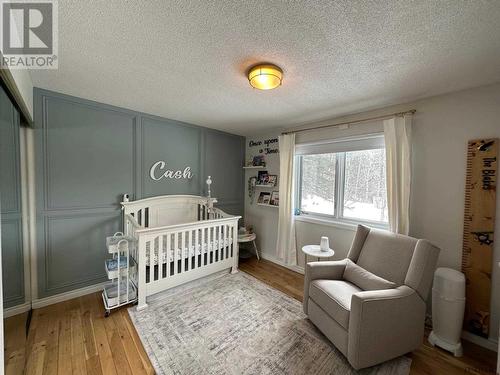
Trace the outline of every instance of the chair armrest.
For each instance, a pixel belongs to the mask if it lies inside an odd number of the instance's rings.
[[[317,279],[342,279],[342,276],[347,263],[346,259],[339,261],[331,261],[311,262],[306,264],[305,271],[304,283],[303,306],[305,314],[307,314],[307,305],[309,297],[309,290],[310,282]]]
[[[349,321],[348,358],[350,363],[357,369],[371,366],[415,350],[420,346],[423,340],[426,305],[417,292],[404,284],[398,288],[372,291],[366,291],[355,293],[352,297]]]

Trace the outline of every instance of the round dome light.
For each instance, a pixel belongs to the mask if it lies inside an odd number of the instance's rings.
[[[269,64],[261,64],[253,67],[249,69],[248,76],[249,82],[252,87],[262,90],[268,90],[276,88],[282,84],[283,72],[278,66]]]

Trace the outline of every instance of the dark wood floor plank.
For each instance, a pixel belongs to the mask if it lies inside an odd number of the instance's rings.
[[[71,308],[70,313],[71,318],[70,322],[71,326],[71,353],[72,373],[75,375],[87,375],[86,364],[86,359],[84,341],[84,337],[82,321],[82,311],[78,308]]]
[[[91,317],[93,325],[95,341],[102,373],[106,375],[115,375],[117,374],[115,365],[113,359],[113,354],[109,344],[104,323],[104,311],[102,307],[102,301],[99,293],[87,296],[91,311]]]
[[[126,352],[121,339],[121,335],[116,326],[113,320],[108,317],[103,320],[108,341],[110,348],[112,348],[113,358],[116,370],[119,375],[128,375],[133,373],[128,362]],[[112,312],[116,314],[116,311]]]
[[[143,365],[141,358],[134,342],[126,326],[123,316],[120,312],[111,315],[108,319],[113,319],[118,331],[120,334],[121,339],[131,370],[134,375],[145,375],[147,374],[146,370]]]
[[[47,340],[46,355],[44,361],[44,374],[58,374],[58,358],[59,336],[60,323],[61,315],[64,311],[61,305],[56,304],[48,307],[47,312]]]
[[[156,373],[155,372],[140,339],[136,330],[127,311],[121,308],[120,313],[122,314],[125,324],[125,325],[131,336],[139,354],[141,358],[142,363],[145,370],[148,375],[152,375]]]
[[[71,312],[69,303],[65,302],[60,304],[59,328],[58,355],[58,370],[57,374],[60,375],[69,374],[69,375],[73,374],[72,363],[72,345],[71,318]]]
[[[5,340],[4,345],[4,350],[5,372],[6,375],[18,375],[23,374],[25,366],[26,356],[26,339],[25,330],[21,329],[25,324],[28,315],[26,312],[6,319],[5,318],[4,333]]]

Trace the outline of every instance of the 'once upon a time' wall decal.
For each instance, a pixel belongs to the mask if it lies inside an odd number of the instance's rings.
[[[268,139],[263,140],[265,141],[260,140],[254,141],[255,140],[250,140],[248,146],[251,147],[260,147],[258,152],[261,154],[275,154],[279,153],[279,149],[278,147],[272,148],[271,145],[276,146],[278,145],[279,139],[277,138],[272,138]],[[263,142],[264,143],[264,147],[262,147]]]
[[[182,170],[176,170],[166,169],[166,162],[162,161],[158,161],[154,163],[150,169],[150,173],[149,174],[151,179],[158,181],[163,178],[178,179],[190,179],[194,176],[191,171],[191,167],[186,167]]]

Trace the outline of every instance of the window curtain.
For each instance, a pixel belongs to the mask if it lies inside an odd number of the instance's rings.
[[[296,265],[296,242],[295,229],[294,206],[294,175],[295,145],[295,133],[290,134],[284,134],[279,137],[280,168],[279,185],[279,217],[277,243],[277,255],[279,260],[289,265]]]
[[[384,133],[386,152],[386,168],[387,194],[389,227],[392,232],[402,234],[408,235],[409,231],[409,213],[411,181],[411,130],[412,114],[406,114],[403,116],[399,116],[384,120]]]

